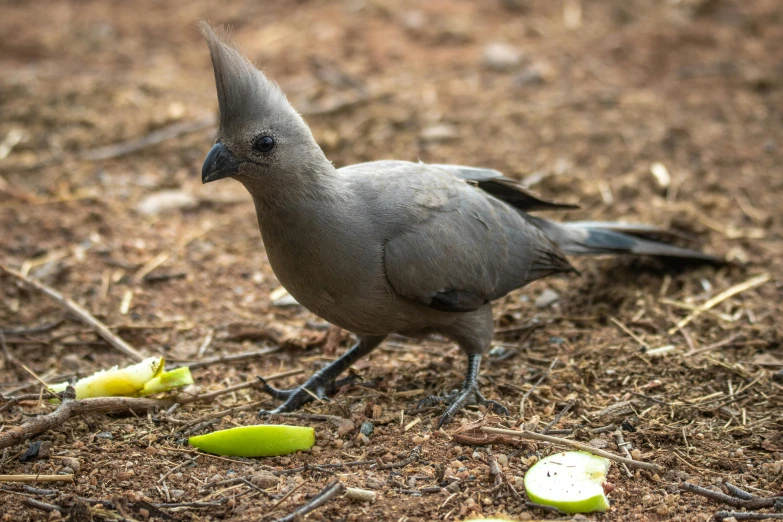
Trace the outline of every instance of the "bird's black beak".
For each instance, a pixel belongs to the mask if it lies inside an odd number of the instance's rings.
[[[242,162],[237,160],[228,148],[221,143],[216,143],[209,152],[204,162],[202,169],[202,184],[232,176],[238,172],[239,166]]]

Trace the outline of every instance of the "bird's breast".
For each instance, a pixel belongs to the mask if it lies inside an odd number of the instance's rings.
[[[279,281],[298,302],[317,315],[334,324],[351,331],[370,334],[386,333],[383,317],[388,314],[394,303],[383,270],[383,248],[361,224],[330,218],[313,219],[311,215],[298,219],[260,218],[259,222],[270,265]]]

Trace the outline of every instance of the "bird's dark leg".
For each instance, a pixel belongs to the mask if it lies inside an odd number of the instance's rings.
[[[423,407],[446,402],[448,407],[441,417],[437,426],[439,428],[443,425],[449,423],[458,412],[466,406],[476,404],[484,406],[502,415],[509,415],[508,409],[501,404],[495,401],[487,399],[480,393],[477,382],[482,354],[474,353],[468,355],[468,366],[465,380],[460,389],[454,394],[447,396],[432,396],[422,399],[419,403],[419,407]]]
[[[351,378],[336,380],[338,376],[360,358],[369,353],[382,342],[385,336],[360,336],[353,347],[335,361],[315,373],[302,385],[297,388],[284,390],[273,388],[263,378],[258,377],[265,391],[273,397],[285,401],[272,411],[260,410],[259,415],[289,412],[297,409],[306,403],[312,401],[315,397],[321,399],[326,397],[344,384],[351,381]]]

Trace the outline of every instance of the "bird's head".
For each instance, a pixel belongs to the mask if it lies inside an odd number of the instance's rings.
[[[308,126],[288,101],[276,83],[272,82],[231,44],[224,30],[214,28],[202,21],[198,26],[208,43],[215,76],[219,108],[219,128],[216,142],[206,157],[202,170],[202,182],[206,183],[228,177],[234,177],[247,185],[272,178],[295,177],[313,166],[326,160],[314,139]]]

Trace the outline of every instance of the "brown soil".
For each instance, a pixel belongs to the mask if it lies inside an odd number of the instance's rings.
[[[640,458],[666,468],[660,476],[611,468],[611,510],[599,520],[706,520],[725,506],[678,489],[682,479],[708,487],[728,481],[760,496],[780,495],[783,488],[782,408],[783,202],[783,8],[778,0],[721,0],[565,2],[583,8],[581,22],[559,1],[414,2],[389,0],[237,2],[137,2],[5,2],[0,20],[0,139],[8,156],[0,160],[0,261],[73,297],[138,349],[174,360],[193,360],[205,338],[215,332],[203,358],[275,346],[267,333],[276,333],[284,349],[263,359],[194,370],[197,394],[300,367],[308,374],[335,355],[332,344],[317,342],[327,325],[301,308],[273,306],[271,295],[279,286],[266,261],[250,199],[234,181],[200,186],[200,167],[214,134],[214,126],[113,158],[93,161],[85,152],[148,135],[158,129],[208,116],[217,108],[208,52],[193,23],[202,18],[233,25],[236,39],[306,114],[320,143],[337,166],[384,157],[494,167],[527,182],[546,197],[583,205],[567,219],[623,219],[674,227],[701,239],[704,250],[739,261],[734,266],[679,266],[650,260],[578,259],[581,276],[545,279],[496,303],[497,347],[483,365],[483,391],[519,415],[519,402],[555,357],[559,363],[527,400],[524,421],[541,431],[569,401],[574,405],[554,428],[619,453],[612,432],[594,433],[592,429],[615,423]],[[111,507],[93,507],[96,519],[137,520],[166,514],[176,520],[278,519],[303,504],[337,475],[346,485],[377,491],[377,502],[365,505],[338,496],[306,517],[311,520],[461,520],[472,514],[509,514],[519,519],[556,517],[524,505],[507,484],[525,495],[520,480],[530,463],[554,450],[545,444],[467,446],[450,440],[459,422],[433,433],[438,410],[414,411],[417,399],[451,389],[463,379],[464,361],[456,347],[441,341],[394,338],[354,368],[365,384],[343,388],[330,404],[311,405],[305,411],[346,417],[357,427],[342,436],[329,421],[289,419],[317,427],[317,447],[310,452],[270,459],[224,459],[196,453],[182,443],[183,424],[231,407],[250,403],[200,431],[255,423],[255,410],[275,403],[253,388],[164,414],[93,416],[73,420],[35,439],[50,442],[49,457],[19,462],[30,442],[7,449],[0,460],[0,474],[55,473],[76,465],[75,483],[38,483],[58,493],[46,496],[6,483],[0,493],[1,520],[39,520],[59,517],[24,505],[27,498],[69,507],[76,496],[113,501]],[[0,320],[9,353],[49,383],[129,361],[46,297],[0,275]],[[403,467],[310,468],[263,484],[279,502],[243,483],[213,487],[208,482],[300,466],[371,459],[392,462],[407,456],[415,444],[422,444],[421,459]],[[766,271],[768,283],[729,298],[673,335],[666,333],[694,305]],[[154,214],[140,213],[139,202],[164,189],[191,195],[190,205]],[[0,411],[2,432],[54,408],[47,402],[27,401]],[[0,388],[5,395],[36,392],[36,381],[21,367],[5,362]],[[522,53],[519,62],[497,71],[486,63],[483,50],[491,42],[504,42]],[[672,182],[662,189],[650,171],[656,161],[666,166]],[[498,487],[488,473],[492,454],[504,462]],[[555,303],[538,308],[535,300],[546,288],[559,294]],[[154,508],[148,504],[211,502],[216,505]],[[439,490],[444,473],[462,478],[460,484]],[[43,332],[14,333],[14,329],[60,323]],[[161,253],[163,262],[142,279],[144,266]],[[375,425],[368,440],[357,429],[366,419]],[[658,357],[645,352],[669,344],[675,349]],[[298,374],[275,383],[293,386],[305,377]],[[459,419],[474,421],[482,415],[473,409]]]

